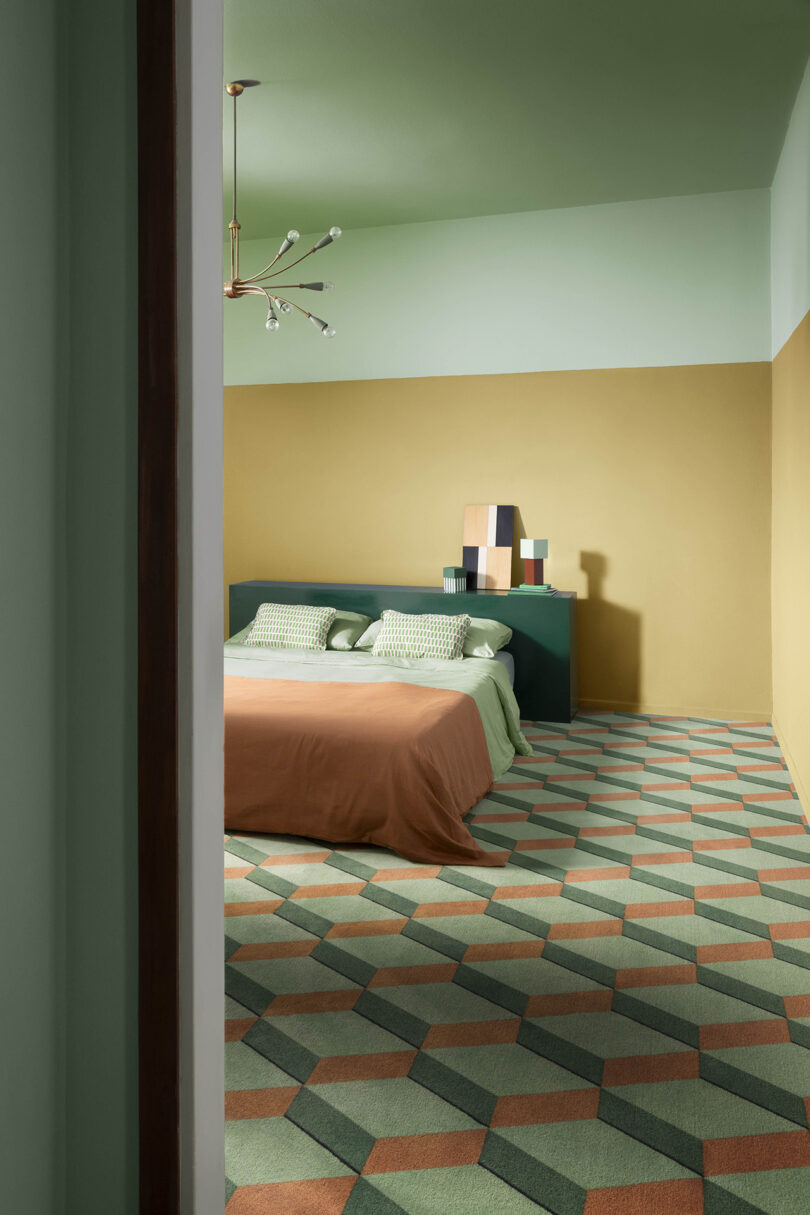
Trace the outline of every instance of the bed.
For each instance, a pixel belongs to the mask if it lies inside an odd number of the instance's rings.
[[[520,729],[518,701],[527,719],[567,721],[575,710],[575,594],[560,592],[555,599],[480,590],[448,594],[434,588],[253,581],[231,584],[229,597],[232,637],[225,650],[226,744],[226,827],[233,832],[267,832],[300,835],[336,843],[364,842],[390,848],[417,863],[491,865],[498,862],[476,843],[462,819],[514,762],[514,755],[532,753]],[[363,652],[260,650],[240,644],[262,603],[332,607],[378,619],[386,608],[407,613],[467,614],[496,620],[513,631],[506,655],[457,661],[378,658]]]
[[[259,649],[243,645],[244,630],[225,644],[226,763],[225,824],[228,831],[256,831],[303,835],[338,843],[367,843],[388,847],[409,859],[434,864],[494,864],[492,855],[479,847],[461,819],[509,768],[516,753],[531,753],[520,728],[518,707],[510,683],[510,659],[466,658],[461,660],[381,658],[362,652]]]
[[[515,753],[529,754],[505,665],[488,658],[460,660],[377,658],[367,653],[268,651],[256,658],[256,650],[235,644],[226,646],[225,826],[229,831],[268,831],[309,836],[337,843],[368,843],[388,847],[409,859],[435,864],[492,864],[491,856],[476,844],[461,819],[512,763]]]

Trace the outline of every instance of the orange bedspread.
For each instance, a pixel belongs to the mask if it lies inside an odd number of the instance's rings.
[[[475,702],[467,694],[400,683],[309,682],[225,676],[225,825],[228,830],[282,833],[307,836],[338,843],[369,843],[390,848],[408,859],[434,863],[494,864],[491,856],[480,849],[460,819],[490,789],[493,778],[484,731]]]

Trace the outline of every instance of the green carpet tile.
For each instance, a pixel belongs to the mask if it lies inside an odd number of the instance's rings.
[[[226,1215],[525,1215],[810,1215],[810,832],[769,724],[582,712],[571,724],[523,723],[535,754],[516,763],[466,818],[473,834],[505,867],[432,866],[412,863],[381,849],[278,836],[226,837]]]

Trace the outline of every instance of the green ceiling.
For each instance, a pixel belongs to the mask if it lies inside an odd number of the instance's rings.
[[[308,233],[336,223],[351,228],[755,187],[770,185],[792,104],[810,48],[810,0],[225,0],[225,79],[257,77],[263,87],[247,91],[239,103],[239,214],[244,238],[278,234],[292,225]],[[230,210],[231,103],[225,96],[226,212]]]

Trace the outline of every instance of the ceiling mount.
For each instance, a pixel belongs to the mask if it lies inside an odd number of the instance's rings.
[[[243,79],[228,83],[225,87],[226,91],[230,96],[237,97],[241,95],[245,88],[254,87],[260,85],[260,81],[252,79]]]
[[[278,312],[290,315],[294,309],[312,321],[324,337],[332,338],[336,332],[329,324],[292,301],[277,294],[277,290],[302,289],[328,292],[334,285],[327,281],[283,285],[273,284],[272,291],[259,284],[272,279],[284,271],[272,269],[300,237],[299,232],[291,229],[283,240],[275,257],[264,269],[246,279],[239,278],[239,234],[241,226],[237,218],[237,100],[245,89],[259,85],[259,80],[243,79],[225,84],[225,92],[233,98],[233,215],[229,224],[231,261],[231,276],[223,287],[225,298],[234,299],[246,295],[263,295],[267,302],[266,328],[271,333],[280,327]],[[298,264],[313,253],[331,243],[342,235],[340,227],[332,227],[310,250],[283,269],[287,270]]]

